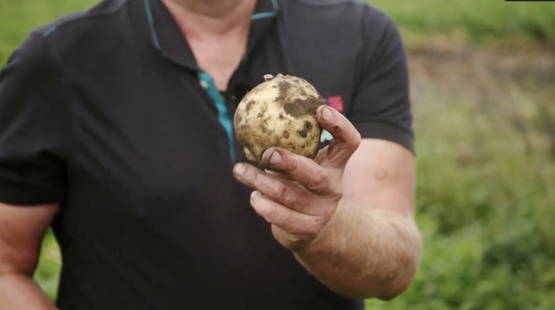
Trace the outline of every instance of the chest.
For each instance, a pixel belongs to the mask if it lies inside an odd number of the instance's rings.
[[[202,201],[213,206],[210,199],[221,197],[213,194],[236,187],[231,171],[233,164],[230,158],[229,136],[222,124],[216,104],[203,86],[196,71],[183,65],[179,60],[168,57],[167,51],[160,52],[152,48],[137,50],[131,46],[99,56],[98,49],[87,50],[90,55],[81,55],[87,59],[104,59],[104,62],[84,62],[78,59],[66,67],[75,89],[72,130],[75,142],[70,167],[71,175],[88,180],[86,185],[115,193],[109,197],[139,195],[172,198],[183,204]],[[348,79],[330,73],[336,70],[324,61],[310,61],[298,49],[307,50],[311,45],[300,46],[296,40],[280,41],[277,32],[268,31],[246,58],[241,57],[244,53],[237,42],[190,42],[190,50],[205,49],[209,52],[198,54],[197,61],[203,69],[220,81],[227,79],[228,88],[224,95],[228,118],[232,119],[236,105],[245,92],[261,82],[264,74],[286,73],[305,77],[316,86],[324,97],[343,95],[345,102],[349,101],[351,84]],[[243,154],[235,140],[237,160],[241,162]],[[345,76],[350,76],[349,66],[342,66]],[[216,66],[212,63],[223,62],[225,66]]]

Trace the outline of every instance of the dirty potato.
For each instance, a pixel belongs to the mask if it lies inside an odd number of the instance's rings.
[[[265,150],[271,147],[280,147],[300,155],[312,158],[316,155],[320,141],[321,129],[316,118],[316,108],[324,103],[323,99],[312,85],[302,78],[279,74],[275,77],[268,75],[264,77],[266,81],[258,85],[244,96],[235,112],[234,125],[237,139],[242,145],[247,159],[255,164],[262,165],[262,155]]]

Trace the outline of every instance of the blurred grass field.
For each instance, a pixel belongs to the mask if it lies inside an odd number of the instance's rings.
[[[390,14],[398,23],[407,42],[410,64],[418,159],[417,217],[425,242],[422,266],[413,285],[405,294],[390,302],[367,301],[367,309],[509,309],[555,309],[555,3],[464,0],[456,2],[438,0],[400,1],[372,0],[373,4]],[[4,63],[11,52],[33,28],[63,14],[90,6],[93,0],[0,0],[0,63]],[[56,293],[60,256],[54,239],[50,234],[45,241],[36,278],[52,298]]]
[[[429,0],[407,1],[369,0],[372,4],[384,10],[399,24],[406,37],[410,40],[414,35],[418,38],[438,34],[461,37],[482,43],[491,42],[505,42],[509,43],[534,41],[555,42],[555,5],[550,3],[524,2],[508,2],[501,0],[489,0],[485,1],[477,0],[451,1]]]

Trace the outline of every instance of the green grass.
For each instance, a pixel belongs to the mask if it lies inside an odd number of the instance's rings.
[[[507,55],[488,46],[469,50],[466,41],[477,47],[483,42],[502,41],[517,46],[525,41],[555,42],[555,3],[510,3],[499,0],[480,1],[476,0],[454,1],[435,0],[403,1],[373,0],[374,4],[392,15],[409,41],[419,172],[417,196],[417,215],[425,243],[422,266],[412,287],[400,297],[390,302],[367,301],[368,309],[418,310],[453,309],[555,309],[555,192],[555,115],[553,87],[555,80],[552,52],[546,51],[532,57]],[[0,1],[0,63],[4,63],[11,52],[33,28],[67,12],[90,6],[94,0],[19,0],[15,1]],[[50,233],[44,243],[39,268],[34,276],[50,296],[55,298],[60,264],[59,250]],[[440,35],[454,39],[458,44],[447,49],[459,56],[437,53],[429,38]]]
[[[555,43],[555,3],[543,2],[508,2],[501,0],[474,0],[452,1],[430,0],[407,1],[369,0],[372,4],[382,9],[393,17],[405,34],[424,36],[441,34],[446,35],[458,35],[476,41],[491,41],[502,40],[506,41],[539,40]]]

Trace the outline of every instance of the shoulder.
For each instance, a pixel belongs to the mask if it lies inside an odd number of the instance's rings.
[[[75,50],[75,47],[88,48],[94,46],[96,42],[106,38],[105,34],[113,31],[114,23],[122,19],[116,17],[130,0],[105,0],[88,10],[68,15],[34,29],[18,48],[14,51],[0,74],[5,77],[8,73],[15,72],[19,75],[27,73],[34,75],[43,75],[56,70],[57,62],[65,55],[60,51]]]
[[[300,35],[321,35],[328,38],[330,34],[336,35],[341,34],[342,38],[351,41],[355,44],[361,43],[370,47],[375,47],[379,41],[383,41],[383,37],[394,35],[397,29],[391,18],[385,13],[376,7],[364,2],[353,0],[290,0],[286,1],[282,1],[283,19],[287,25]]]
[[[31,37],[34,36],[42,37],[50,44],[58,45],[62,41],[73,40],[71,39],[102,35],[104,30],[121,20],[118,14],[124,11],[124,7],[133,0],[104,0],[88,10],[67,15],[49,23],[41,26],[33,30]]]

